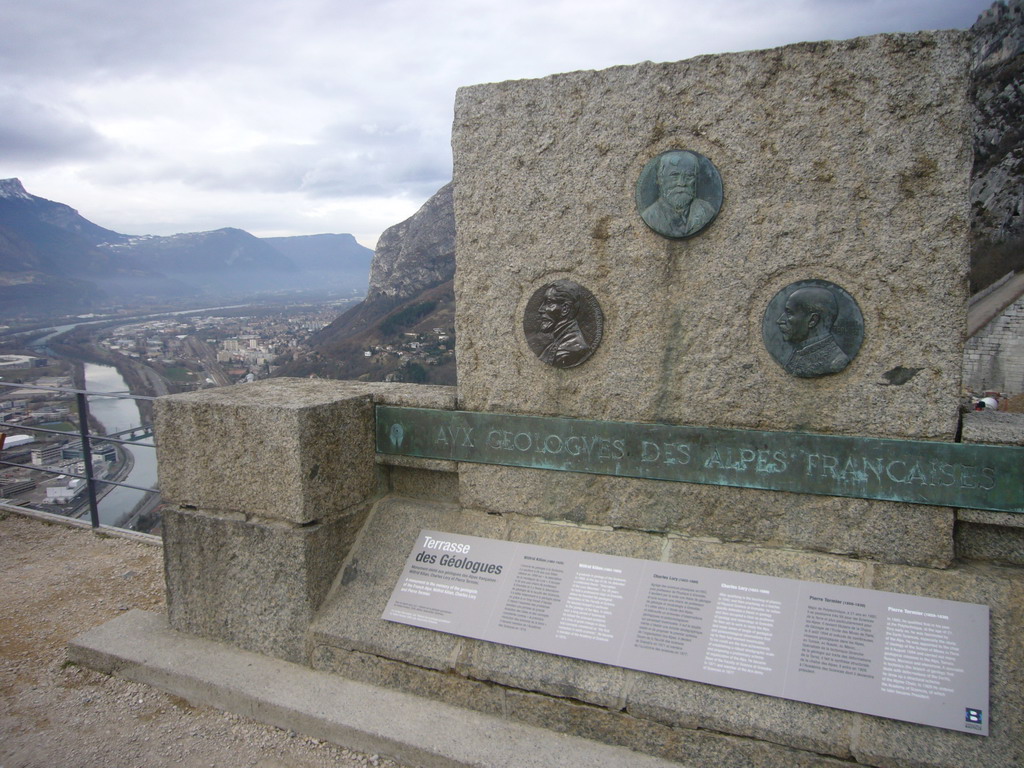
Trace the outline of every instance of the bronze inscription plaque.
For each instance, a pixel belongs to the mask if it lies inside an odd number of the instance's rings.
[[[602,340],[604,320],[601,308],[595,297],[584,287],[573,281],[562,279],[545,284],[536,290],[528,302],[523,315],[523,326],[528,346],[543,363],[561,368],[570,368],[578,366],[587,361],[596,350]]]
[[[378,453],[574,472],[804,493],[1024,513],[1024,485],[1020,481],[1020,467],[1024,465],[1024,448],[1016,447],[814,434],[602,421],[521,415],[376,406]]]
[[[648,162],[642,170],[636,186],[636,205],[642,219],[652,230],[665,237],[675,239],[691,237],[706,228],[717,215],[723,202],[723,192],[721,176],[709,159],[695,152],[683,150],[672,150],[660,154]]]
[[[793,282],[778,292],[768,304],[762,322],[762,336],[766,348],[776,362],[793,377],[814,378],[838,373],[846,368],[859,351],[863,340],[864,330],[863,318],[859,307],[851,295],[841,287],[829,281],[811,279]]]

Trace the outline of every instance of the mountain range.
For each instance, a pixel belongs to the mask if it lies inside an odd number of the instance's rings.
[[[0,313],[4,316],[94,310],[108,303],[139,303],[190,298],[213,300],[284,290],[329,290],[346,293],[365,292],[373,251],[358,244],[350,234],[327,234],[299,237],[259,238],[235,228],[167,236],[131,236],[103,228],[79,215],[75,208],[27,193],[19,179],[0,179]]]

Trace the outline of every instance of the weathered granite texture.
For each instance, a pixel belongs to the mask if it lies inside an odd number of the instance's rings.
[[[164,398],[157,402],[158,459],[164,500],[171,503],[162,513],[169,620],[175,629],[233,643],[240,647],[297,662],[308,662],[304,638],[314,612],[323,601],[370,509],[370,501],[395,483],[380,470],[374,451],[374,404],[451,408],[456,400],[454,388],[287,379],[274,380]],[[400,469],[438,478],[434,491],[455,486],[445,473]],[[410,483],[399,480],[399,490]]]
[[[398,648],[402,660],[423,668],[447,670],[463,640],[455,636],[383,621],[379,618],[405,565],[405,558],[422,528],[434,528],[450,532],[499,539],[505,538],[506,523],[501,517],[464,514],[457,506],[387,497],[377,504],[359,540],[359,545],[346,562],[338,584],[310,628],[309,639],[311,651],[320,645],[329,645],[366,654],[391,657]]]
[[[460,464],[460,501],[464,506],[586,524],[645,531],[657,531],[740,542],[754,542],[870,558],[878,561],[944,567],[952,561],[954,510],[947,508],[889,502],[737,488],[489,466]]]
[[[956,526],[955,541],[957,557],[963,560],[980,560],[1002,565],[1024,567],[1024,526],[1024,520],[1000,520],[994,524],[979,524],[972,521],[961,512]],[[1005,517],[1024,517],[1020,515],[1005,515]]]
[[[968,191],[971,160],[968,112],[968,35],[946,32],[873,37],[567,74],[459,89],[454,125],[460,408],[475,410],[711,426],[949,440],[956,434],[966,305]],[[525,470],[464,464],[459,470],[463,505],[588,523],[793,546],[902,563],[943,566],[951,561],[953,514],[949,509],[582,476],[552,478]],[[864,316],[865,336],[859,355],[839,374],[806,379],[789,376],[764,349],[761,330],[768,300],[790,282],[813,278],[835,282],[855,297]],[[634,187],[646,161],[669,148],[691,149],[712,159],[722,175],[726,199],[714,223],[685,241],[663,239],[643,223],[634,205]],[[588,363],[568,370],[543,365],[529,349],[521,325],[526,302],[539,286],[562,276],[578,282],[595,294],[605,313],[604,341]],[[896,368],[917,371],[908,378],[890,374]]]
[[[391,466],[387,472],[388,490],[396,495],[420,498],[442,502],[457,503],[459,495],[458,484],[458,474],[454,471],[443,472],[426,469],[398,466]]]
[[[457,232],[457,322],[460,401],[466,409],[750,428],[951,439],[956,429],[966,298],[968,192],[971,158],[967,97],[968,34],[942,32],[871,37],[604,70],[461,88],[457,94],[453,135]],[[865,340],[857,358],[840,374],[813,379],[794,379],[770,358],[760,338],[765,305],[783,285],[808,277],[833,281],[854,295],[865,317]],[[716,220],[700,235],[681,241],[663,239],[644,224],[634,206],[634,186],[646,161],[671,148],[691,149],[712,159],[722,175],[726,199]],[[580,282],[597,297],[605,313],[604,342],[587,364],[566,371],[544,365],[530,352],[521,328],[524,306],[538,286],[562,276]],[[921,370],[903,385],[889,385],[884,374],[899,366]]]
[[[507,691],[506,696],[506,715],[528,723],[608,743],[623,745],[642,752],[677,761],[683,766],[699,766],[739,768],[850,768],[849,762],[809,751],[782,746],[771,741],[738,737],[711,730],[689,726],[672,726],[627,712],[616,712],[598,709],[563,699],[557,699],[520,691]],[[733,706],[742,706],[743,702],[736,701]]]
[[[281,378],[162,398],[156,402],[155,415],[161,490],[165,501],[210,511],[229,512],[302,524],[331,517],[378,494],[380,483],[374,449],[374,404],[452,408],[455,396],[454,388]]]
[[[370,507],[365,504],[327,522],[298,526],[280,522],[247,522],[238,514],[215,514],[165,506],[163,513],[163,529],[169,624],[178,630],[231,643],[239,647],[296,662],[306,662],[304,638],[313,614],[322,603]]]
[[[251,384],[196,392],[157,400],[155,416],[161,489],[165,500],[209,511],[235,512],[297,523],[306,523],[335,515],[343,509],[373,497],[379,486],[374,454],[372,397],[365,386],[323,381],[312,382],[296,379],[272,379]]]
[[[958,509],[955,536],[956,556],[961,559],[986,561],[1003,565],[1024,566],[1024,514]],[[966,443],[979,443],[1012,446],[1024,446],[1024,414],[995,411],[971,411],[963,415],[962,440]]]
[[[962,438],[963,442],[1020,446],[1024,445],[1024,414],[988,410],[984,411],[971,411],[963,415]]]

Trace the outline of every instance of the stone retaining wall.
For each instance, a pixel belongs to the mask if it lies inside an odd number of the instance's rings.
[[[1024,295],[991,321],[967,342],[964,357],[964,388],[978,393],[990,390],[1009,395],[1024,393]]]

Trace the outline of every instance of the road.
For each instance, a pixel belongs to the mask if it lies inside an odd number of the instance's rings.
[[[970,306],[968,312],[968,338],[972,337],[1024,293],[1024,272],[1015,275],[1002,285]]]

